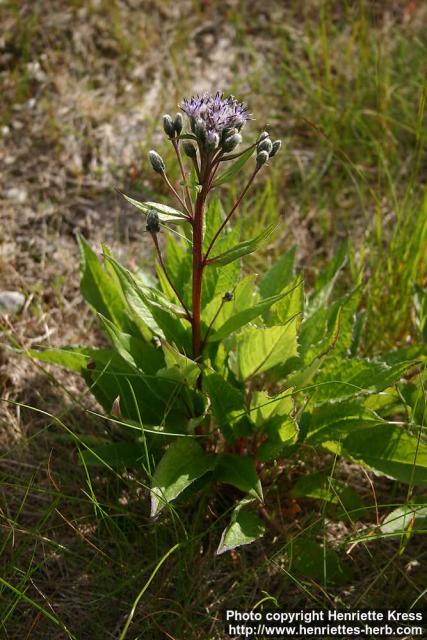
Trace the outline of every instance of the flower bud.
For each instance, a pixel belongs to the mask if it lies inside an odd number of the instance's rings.
[[[270,158],[276,155],[276,153],[280,150],[281,146],[281,140],[275,140],[272,145],[272,149],[269,154],[269,156]]]
[[[171,116],[167,114],[166,113],[163,117],[163,127],[166,134],[170,138],[176,137],[175,136],[175,130],[174,123],[172,120]]]
[[[190,142],[185,142],[183,145],[183,149],[185,154],[189,157],[193,159],[197,158],[197,151],[195,146]]]
[[[178,112],[175,116],[173,123],[174,128],[177,136],[181,134],[183,126],[183,119],[182,114]]]
[[[223,144],[223,150],[228,153],[229,152],[233,151],[242,141],[242,137],[240,134],[236,133],[225,140]]]
[[[269,158],[269,153],[265,150],[259,151],[256,157],[256,164],[257,168],[259,168],[266,163]]]
[[[272,146],[273,146],[271,139],[268,137],[258,143],[257,150],[257,152],[266,151],[269,155],[272,150]]]
[[[238,130],[236,128],[232,127],[228,127],[222,130],[221,139],[222,143],[228,138],[237,133],[238,133]]]
[[[163,160],[159,154],[155,151],[154,150],[150,150],[149,154],[149,158],[154,171],[161,174],[165,172],[165,165]]]
[[[211,131],[207,133],[206,140],[206,144],[208,148],[213,150],[217,148],[219,145],[219,135],[216,133]]]
[[[269,133],[266,131],[265,131],[260,134],[260,135],[257,142],[260,143],[264,140],[269,137]]]
[[[195,121],[194,128],[194,132],[197,138],[203,143],[205,143],[207,138],[207,133],[205,124],[202,119],[198,119]]]
[[[146,225],[146,230],[151,233],[156,233],[160,232],[160,223],[158,214],[154,209],[150,209],[147,214]]]

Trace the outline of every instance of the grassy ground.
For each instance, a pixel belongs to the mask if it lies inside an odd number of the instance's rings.
[[[340,461],[334,473],[348,479],[366,506],[365,518],[337,517],[319,501],[293,500],[288,493],[296,477],[334,462],[315,453],[287,470],[286,479],[271,492],[272,511],[281,528],[271,530],[265,540],[236,553],[216,558],[214,552],[222,526],[186,505],[157,524],[150,523],[145,478],[137,473],[88,472],[79,462],[79,441],[114,429],[89,399],[80,381],[14,356],[8,345],[95,344],[101,339],[78,291],[78,260],[74,233],[79,230],[95,245],[105,241],[129,265],[153,266],[141,219],[114,194],[115,185],[144,194],[145,200],[164,193],[148,169],[145,152],[159,141],[158,120],[164,110],[173,111],[180,97],[196,90],[221,88],[247,100],[256,118],[251,129],[262,130],[266,124],[287,143],[268,178],[260,180],[242,212],[250,235],[271,219],[280,221],[280,229],[265,253],[250,264],[260,272],[273,257],[296,243],[299,263],[308,285],[344,239],[350,242],[349,259],[342,286],[363,282],[366,317],[363,344],[368,355],[418,339],[413,310],[414,282],[426,285],[427,208],[426,203],[425,74],[427,6],[414,0],[381,2],[264,2],[75,1],[41,2],[1,3],[0,76],[2,85],[0,166],[1,170],[0,289],[22,290],[28,298],[23,312],[8,321],[2,319],[0,352],[1,422],[1,633],[7,640],[85,638],[224,638],[221,611],[227,606],[250,610],[265,597],[282,608],[322,606],[356,607],[425,605],[423,535],[406,540],[385,537],[375,526],[394,504],[405,502],[407,488]],[[339,553],[346,573],[334,577],[315,567],[310,575],[298,570],[298,557],[308,534]],[[228,495],[216,497],[227,505]]]

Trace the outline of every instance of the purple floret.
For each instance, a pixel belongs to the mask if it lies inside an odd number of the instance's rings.
[[[236,98],[231,95],[225,98],[223,93],[218,92],[213,96],[206,93],[194,96],[189,99],[184,99],[180,106],[183,111],[188,115],[190,119],[200,120],[205,124],[208,136],[215,133],[221,136],[224,130],[236,128],[240,130],[249,118],[248,108],[246,104],[238,102]]]

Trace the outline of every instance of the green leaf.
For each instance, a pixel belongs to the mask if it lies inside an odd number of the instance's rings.
[[[270,224],[263,232],[253,239],[243,241],[223,253],[216,255],[208,260],[207,264],[217,266],[224,266],[238,259],[255,251],[261,242],[268,238],[276,227],[276,224]]]
[[[294,246],[280,257],[265,274],[262,278],[259,284],[259,289],[262,297],[266,298],[279,293],[290,283],[293,277],[296,247]]]
[[[325,402],[342,400],[356,396],[381,391],[399,381],[403,374],[409,367],[413,366],[413,362],[405,362],[390,366],[378,360],[367,360],[353,358],[349,359],[333,358],[329,366],[321,371],[314,380],[316,387],[311,399],[312,404],[319,405]]]
[[[75,346],[76,347],[50,348],[43,350],[31,350],[27,352],[29,356],[44,362],[57,365],[69,370],[81,373],[82,369],[86,368],[91,359],[98,353],[99,349]],[[103,351],[106,352],[105,348]]]
[[[324,307],[327,304],[336,282],[337,277],[347,261],[349,252],[348,247],[348,243],[344,242],[339,248],[337,252],[331,261],[321,273],[318,277],[315,284],[315,289],[313,293],[310,297],[308,306],[311,313],[317,309]]]
[[[427,485],[427,445],[401,428],[390,424],[385,424],[349,435],[343,442],[341,451],[343,455],[347,455],[356,460],[366,464],[374,471],[408,484]]]
[[[393,533],[400,534],[406,531],[420,530],[427,531],[427,504],[408,504],[397,508],[387,515],[380,527],[382,532],[388,534]]]
[[[122,358],[132,367],[139,371],[149,374],[155,374],[164,364],[162,353],[151,344],[139,338],[120,331],[112,322],[100,315],[101,320],[108,336],[112,344]]]
[[[283,326],[274,326],[265,328],[257,327],[246,328],[237,336],[237,354],[238,374],[241,381],[256,375],[260,374],[285,361],[289,358],[297,355],[297,318]]]
[[[181,353],[171,345],[163,341],[162,346],[165,358],[167,369],[159,371],[157,375],[166,375],[166,377],[170,377],[171,373],[174,372],[175,376],[189,387],[195,387],[197,381],[201,373],[200,368],[197,363]]]
[[[217,462],[214,473],[215,479],[226,484],[229,484],[250,495],[257,498],[262,502],[263,498],[262,487],[256,471],[255,464],[251,458],[233,454],[220,454],[217,458]]]
[[[259,428],[267,422],[273,417],[278,416],[282,417],[287,416],[292,412],[294,407],[292,397],[292,390],[288,389],[285,393],[281,393],[275,396],[269,396],[266,392],[255,390],[252,397],[250,413],[251,420],[254,422],[255,426]]]
[[[255,150],[255,148],[251,146],[245,151],[242,154],[228,169],[218,176],[214,183],[214,186],[218,186],[226,183],[230,181],[239,173],[241,169],[253,154]]]
[[[78,236],[80,251],[80,260],[81,278],[80,287],[81,293],[88,304],[105,317],[112,321],[118,326],[125,329],[129,327],[130,320],[126,313],[122,293],[120,289],[114,281],[106,272],[101,265],[97,256],[88,243],[82,236]]]
[[[174,441],[167,450],[160,462],[153,476],[151,492],[151,517],[156,516],[166,504],[172,501],[195,481],[203,476],[214,468],[217,456],[210,454],[206,454],[197,442],[192,437],[181,437]]]
[[[345,483],[332,477],[328,471],[322,471],[302,476],[297,480],[291,492],[292,496],[298,498],[308,498],[317,499],[343,507],[345,511],[349,512],[354,510],[358,510],[357,519],[360,519],[363,512],[363,504],[356,492],[348,488]]]
[[[242,509],[236,509],[233,513],[231,521],[228,527],[223,531],[219,545],[216,554],[219,555],[240,546],[247,545],[262,537],[265,532],[265,528],[262,522],[254,511],[245,511]]]
[[[369,409],[360,401],[348,402],[325,404],[313,411],[311,415],[304,414],[304,419],[309,419],[307,435],[307,441],[311,444],[320,444],[329,440],[338,441],[345,439],[348,435],[357,431],[369,429],[386,424],[384,420],[373,411]]]
[[[214,342],[221,341],[230,334],[236,331],[261,315],[275,303],[282,298],[284,294],[280,294],[260,301],[236,313],[230,317],[221,324],[223,317],[219,314],[215,323],[214,324],[219,328],[209,335],[208,342]],[[294,332],[296,335],[295,325],[295,321],[290,323],[294,328]],[[228,307],[229,303],[225,303],[223,309]],[[268,329],[263,329],[263,331],[268,331]],[[249,331],[252,329],[246,329]]]
[[[164,204],[153,202],[141,202],[120,192],[123,197],[131,204],[146,214],[147,214],[150,209],[154,209],[158,214],[161,223],[168,224],[166,223],[181,224],[189,221],[184,213]]]
[[[221,429],[228,440],[234,440],[233,427],[242,417],[247,415],[245,400],[244,394],[229,383],[220,375],[216,373],[210,373],[204,376],[203,381],[204,388],[208,394],[211,401],[212,411]]]
[[[290,562],[289,571],[316,581],[321,580],[325,584],[332,581],[339,582],[343,582],[348,580],[348,572],[341,564],[338,556],[333,550],[322,547],[309,536],[298,536],[295,541],[288,545],[290,558]]]
[[[97,446],[80,452],[85,464],[91,466],[106,466],[117,467],[121,466],[128,467],[142,464],[145,460],[145,455],[143,447],[137,442],[121,442],[117,443],[110,443]]]
[[[293,317],[298,316],[301,320],[304,307],[304,294],[303,281],[297,276],[290,284],[286,291],[282,291],[283,297],[276,303],[264,314],[264,318],[267,324],[274,325],[284,324]]]

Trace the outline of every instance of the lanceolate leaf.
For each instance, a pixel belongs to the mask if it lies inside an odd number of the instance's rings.
[[[163,223],[181,224],[187,222],[188,220],[185,214],[167,205],[154,202],[141,202],[122,193],[121,195],[131,204],[146,214],[147,214],[150,209],[154,209],[158,213],[160,221]]]
[[[216,459],[214,455],[206,454],[198,443],[192,437],[181,437],[174,441],[167,450],[160,462],[153,477],[151,492],[151,517],[156,516],[165,505],[179,496],[188,486],[214,468]]]
[[[260,234],[255,238],[250,240],[246,240],[238,244],[221,254],[213,257],[208,260],[208,264],[216,266],[224,266],[238,259],[255,251],[261,242],[267,239],[271,234],[277,225],[275,224],[271,224]]]
[[[230,317],[213,333],[209,337],[209,342],[216,342],[224,339],[228,335],[236,331],[259,316],[276,302],[282,298],[284,294],[281,294],[262,300]],[[295,324],[295,321],[291,321],[293,322],[288,324]],[[261,331],[268,331],[268,329],[264,329]]]
[[[424,503],[418,504],[407,504],[397,508],[387,515],[381,526],[381,531],[386,534],[395,533],[398,535],[406,531],[421,530],[425,533],[427,530],[427,504],[424,500]]]
[[[244,152],[242,154],[236,161],[215,180],[214,186],[218,186],[226,183],[230,181],[234,178],[244,165],[254,153],[255,149],[254,147],[250,147]]]
[[[259,284],[259,289],[263,298],[269,297],[279,293],[290,283],[293,277],[296,247],[293,247],[281,256],[263,276]]]
[[[97,256],[88,243],[82,236],[79,236],[81,280],[80,285],[81,294],[88,303],[92,307],[99,313],[116,323],[120,328],[126,328],[130,325],[130,320],[125,311],[125,307],[120,289],[114,281],[106,272],[103,268]]]

